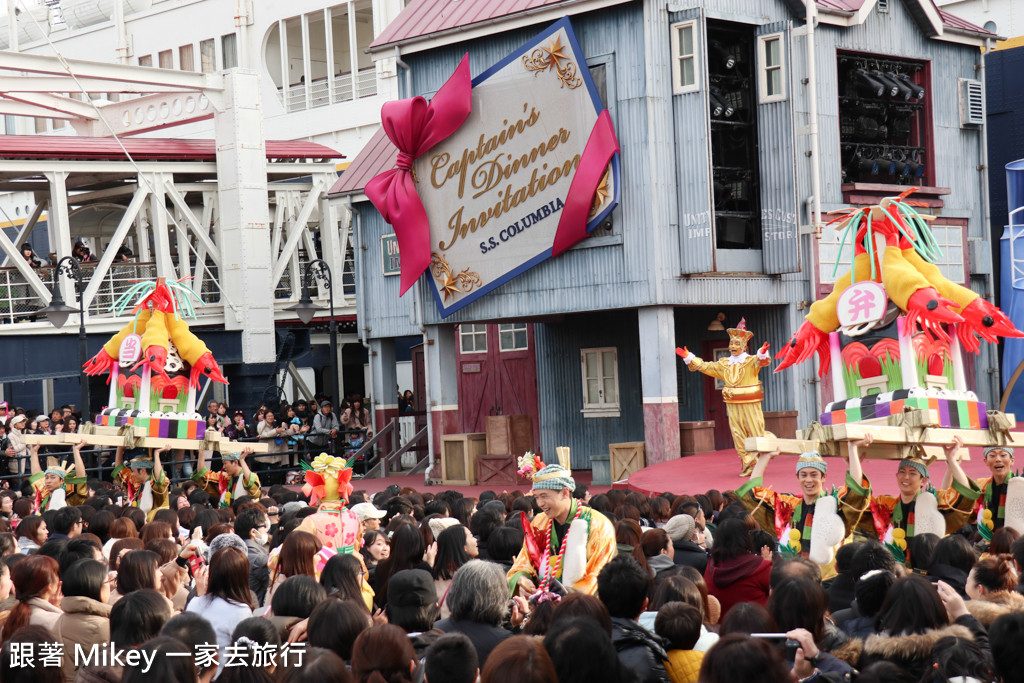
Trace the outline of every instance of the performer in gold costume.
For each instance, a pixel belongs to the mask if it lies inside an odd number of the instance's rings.
[[[744,318],[736,327],[728,329],[730,356],[716,361],[706,361],[696,356],[685,347],[676,351],[691,372],[698,371],[710,377],[724,380],[723,395],[735,448],[740,458],[742,467],[741,476],[749,476],[757,459],[756,455],[748,454],[743,443],[748,436],[762,436],[766,434],[762,407],[763,389],[758,376],[759,370],[770,363],[769,344],[765,342],[754,357],[746,352],[747,344],[754,334],[746,329]]]

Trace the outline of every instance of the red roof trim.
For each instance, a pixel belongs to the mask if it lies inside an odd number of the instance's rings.
[[[351,194],[361,192],[369,181],[379,173],[394,167],[398,152],[397,149],[387,136],[383,128],[379,128],[356,157],[344,171],[328,192],[328,195]]]
[[[566,0],[471,0],[414,0],[376,37],[369,47],[370,51],[427,37],[433,34],[459,29],[464,29],[487,22],[506,19],[521,13],[567,2]],[[946,27],[959,31],[995,36],[995,34],[936,7]],[[867,0],[816,0],[817,7],[827,12],[852,13],[859,11]],[[910,0],[919,3],[930,3],[935,6],[934,0]]]
[[[0,159],[126,160],[124,152],[115,138],[29,135],[0,135]],[[121,143],[133,159],[140,161],[215,161],[217,149],[215,140],[196,139],[141,138],[121,138]],[[320,144],[301,141],[266,141],[266,159],[335,159],[346,158],[343,154]]]

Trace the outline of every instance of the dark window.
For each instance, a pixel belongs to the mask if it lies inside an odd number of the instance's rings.
[[[709,21],[707,25],[711,143],[711,151],[716,232],[716,244],[719,249],[761,249],[761,240],[759,189],[759,168],[755,98],[756,76],[754,54],[754,36],[750,27],[723,22]]]
[[[601,62],[589,64],[589,70],[600,99],[606,108],[608,107],[608,70],[609,62]],[[591,237],[604,236],[615,234],[613,217],[614,212],[608,214],[602,222],[594,227],[590,234]]]
[[[928,112],[926,66],[923,62],[860,54],[840,53],[838,58],[840,138],[843,182],[863,182],[914,185],[933,184],[927,173],[930,138],[927,128]]]

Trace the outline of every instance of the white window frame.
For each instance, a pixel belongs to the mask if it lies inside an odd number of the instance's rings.
[[[671,24],[670,29],[670,39],[672,55],[672,74],[673,94],[682,94],[698,92],[700,88],[700,58],[698,21],[690,20]],[[684,55],[680,54],[679,31],[685,28],[690,28],[692,35],[692,53]],[[694,68],[694,81],[691,85],[682,83],[680,63],[685,59],[692,59]]]
[[[944,277],[957,284],[967,286],[968,280],[967,270],[968,254],[968,243],[964,238],[966,229],[963,225],[935,222],[929,227],[935,235],[939,246],[942,251],[942,257],[935,263]],[[838,231],[826,231],[818,242],[819,282],[823,285],[832,284],[852,267],[850,245],[845,246],[842,259],[834,278],[832,274],[839,248],[838,241],[842,233]],[[950,259],[949,246],[956,246],[960,252],[960,260]]]
[[[459,347],[461,355],[476,354],[486,354],[488,351],[487,324],[482,324],[465,323],[459,325]],[[476,338],[482,333],[476,328],[483,328],[482,334],[484,338],[484,349],[476,349]],[[474,350],[466,350],[466,339],[471,336],[474,340],[473,344]]]
[[[787,67],[785,51],[785,34],[781,32],[757,36],[758,73],[758,91],[760,103],[767,103],[785,101],[788,95],[786,84],[786,71]],[[779,70],[781,92],[768,95],[768,78],[769,72]],[[777,41],[779,45],[779,64],[769,66],[767,60],[767,51],[768,43]]]
[[[942,223],[940,218],[929,226],[943,255],[934,264],[940,271],[942,275],[952,282],[964,286],[968,286],[968,271],[967,267],[968,253],[968,245],[965,237],[966,229],[963,225]],[[960,255],[960,261],[950,258],[950,247],[958,248]]]
[[[603,368],[603,354],[610,351],[613,355],[613,365],[611,377],[614,381],[617,398],[621,398],[617,354],[617,347],[581,348],[581,384],[583,407],[581,412],[585,418],[618,418],[621,412],[619,399],[613,402],[605,402],[602,395],[602,401],[598,403],[587,403],[587,384],[588,378],[587,374],[586,361],[588,354],[597,354],[599,361],[599,368]],[[602,389],[598,390],[603,393],[603,382],[607,377],[603,374],[597,377]]]
[[[502,323],[498,325],[499,348],[499,352],[509,352],[529,350],[528,328],[527,323]],[[512,334],[513,346],[506,348],[504,344],[502,336],[505,332]],[[523,334],[525,339],[525,344],[522,346],[517,346],[515,342],[516,334],[520,332]]]

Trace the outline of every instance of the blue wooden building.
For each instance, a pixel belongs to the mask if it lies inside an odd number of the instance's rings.
[[[725,408],[712,381],[686,371],[674,350],[684,345],[701,356],[714,356],[728,345],[724,330],[745,317],[754,348],[767,340],[775,352],[800,325],[809,303],[830,290],[838,251],[831,228],[818,232],[820,214],[919,187],[916,197],[928,204],[945,257],[940,266],[947,277],[991,297],[991,237],[983,219],[987,190],[978,169],[985,141],[984,117],[971,114],[982,93],[976,79],[981,47],[992,35],[937,8],[931,0],[821,0],[809,9],[802,0],[605,0],[481,3],[420,0],[406,8],[371,45],[370,54],[402,58],[406,96],[434,94],[466,52],[477,75],[561,16],[569,15],[621,144],[621,202],[607,221],[568,253],[542,263],[448,317],[441,319],[423,282],[399,299],[399,277],[387,273],[394,233],[361,192],[367,180],[394,164],[395,150],[380,132],[343,175],[332,194],[354,210],[360,332],[368,341],[378,417],[388,416],[394,380],[394,339],[422,335],[425,384],[435,449],[442,434],[477,430],[486,414],[524,412],[535,415],[537,446],[545,455],[570,445],[573,467],[585,468],[612,443],[645,441],[648,464],[679,457],[679,423],[716,419],[722,432]],[[779,374],[762,371],[766,411],[796,411],[801,426],[815,418],[832,393],[811,362]],[[986,347],[967,369],[984,401],[999,396],[995,352]]]

